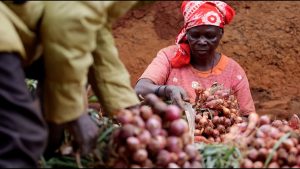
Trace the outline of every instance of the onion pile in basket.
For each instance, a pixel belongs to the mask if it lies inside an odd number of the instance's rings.
[[[187,122],[181,118],[182,116],[182,112],[176,105],[167,105],[154,95],[150,94],[145,97],[144,104],[135,109],[129,110],[123,110],[117,115],[116,119],[121,123],[121,127],[114,131],[112,138],[113,151],[115,151],[115,158],[110,162],[109,167],[128,167],[132,168],[151,167],[188,168],[201,168],[201,162],[200,164],[201,157],[198,151],[191,143],[192,141],[190,136]]]
[[[212,142],[222,142],[222,135],[229,132],[230,127],[234,124],[243,122],[243,120],[240,116],[238,104],[237,100],[233,94],[231,94],[230,90],[224,89],[223,86],[215,83],[209,89],[205,89],[200,86],[194,86],[196,94],[196,99],[194,107],[196,111],[195,124],[195,141],[199,142],[207,139]]]

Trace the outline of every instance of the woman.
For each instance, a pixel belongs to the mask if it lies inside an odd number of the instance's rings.
[[[248,115],[255,110],[253,100],[250,92],[248,80],[244,71],[238,63],[232,59],[216,51],[217,48],[224,32],[224,25],[230,23],[236,12],[230,6],[223,2],[219,1],[183,1],[181,8],[184,18],[184,25],[181,31],[176,38],[176,44],[162,49],[158,53],[152,62],[147,68],[138,81],[135,88],[137,94],[143,96],[149,93],[154,93],[161,97],[164,97],[183,108],[183,101],[195,101],[195,93],[192,87],[195,83],[200,83],[203,87],[208,88],[215,82],[223,84],[225,88],[231,89],[237,97],[242,115]]]

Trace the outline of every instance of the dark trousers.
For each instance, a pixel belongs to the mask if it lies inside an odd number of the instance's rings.
[[[48,132],[47,128],[42,116],[40,106],[37,100],[31,97],[25,83],[25,76],[21,64],[19,56],[17,54],[9,53],[0,53],[0,168],[17,167],[17,168],[24,167],[38,167],[37,163],[46,148]]]
[[[42,113],[43,111],[43,86],[45,78],[45,69],[43,57],[42,55],[39,59],[34,62],[28,67],[25,68],[25,74],[26,78],[33,79],[38,81],[38,86],[35,92],[36,93],[32,93],[34,98],[38,98],[40,101],[42,109]],[[60,147],[63,142],[64,138],[64,126],[49,122],[47,122],[48,128],[49,129],[48,144],[45,151],[43,155],[43,157],[47,160],[54,156],[59,155],[56,150]]]

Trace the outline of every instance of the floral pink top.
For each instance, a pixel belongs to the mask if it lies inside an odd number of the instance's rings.
[[[255,108],[251,94],[247,77],[243,69],[237,62],[230,58],[222,54],[221,58],[217,65],[211,70],[205,72],[196,70],[190,65],[185,66],[180,68],[172,68],[170,64],[170,59],[176,54],[177,48],[176,44],[168,47],[161,49],[142,75],[139,79],[146,78],[152,80],[155,84],[160,85],[172,85],[181,86],[187,93],[191,101],[195,101],[195,93],[192,84],[196,82],[200,83],[203,87],[207,88],[211,86],[214,82],[217,82],[224,85],[224,87],[233,91],[238,100],[238,101],[242,115],[247,115],[252,112],[255,112]]]

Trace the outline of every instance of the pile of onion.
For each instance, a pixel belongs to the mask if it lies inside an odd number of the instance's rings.
[[[265,167],[272,168],[300,168],[300,137],[299,132],[295,132],[299,124],[299,118],[295,114],[289,121],[285,120],[271,120],[268,115],[264,115],[259,118],[256,131],[254,129],[252,133],[247,139],[246,145],[247,151],[246,149],[245,157],[242,162],[241,165],[242,168],[261,168]],[[282,141],[278,148],[274,150],[274,146],[282,137]],[[285,135],[291,131],[292,135]],[[268,156],[270,159],[270,161],[266,163]],[[273,152],[273,156],[269,155]]]
[[[192,143],[187,122],[182,119],[182,111],[176,105],[168,105],[166,104],[153,94],[150,94],[145,97],[144,103],[135,109],[129,110],[123,110],[116,116],[116,120],[121,124],[121,127],[114,131],[112,135],[113,146],[113,150],[117,156],[109,166],[109,167],[120,168],[124,167],[137,168],[155,168],[159,167],[168,168],[202,168],[200,161],[201,161],[201,157],[199,153]]]
[[[205,89],[200,86],[194,86],[196,94],[196,99],[194,108],[196,111],[195,124],[195,142],[200,142],[204,140],[204,138],[209,140],[211,142],[222,142],[222,138],[221,136],[229,132],[231,126],[237,123],[243,122],[243,120],[240,116],[237,100],[233,94],[231,94],[230,90],[224,89],[222,85],[217,84],[213,84],[213,86],[207,89]]]

